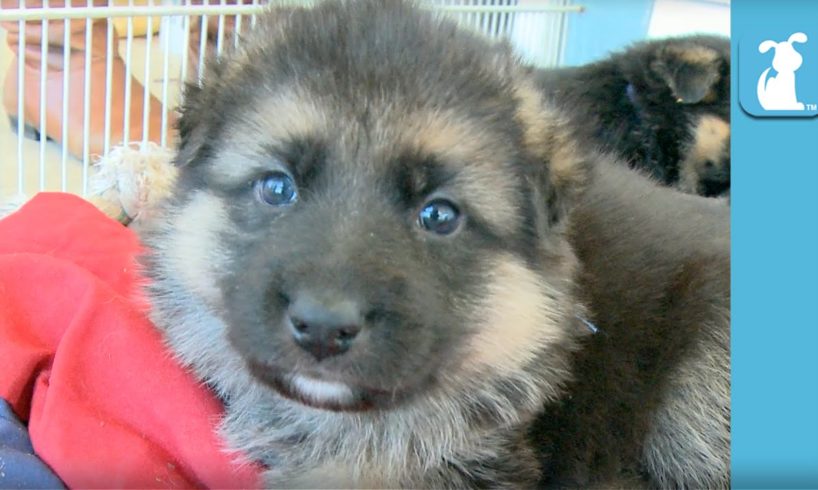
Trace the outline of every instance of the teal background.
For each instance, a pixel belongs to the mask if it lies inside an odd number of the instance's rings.
[[[732,303],[733,430],[732,477],[735,488],[818,488],[818,118],[755,118],[742,111],[737,101],[740,66],[732,64]],[[818,31],[818,2],[787,0],[773,2],[758,0],[737,0],[731,3],[733,60],[740,40],[750,36],[765,36],[773,29],[803,30],[808,34]],[[818,35],[809,40],[818,44]]]

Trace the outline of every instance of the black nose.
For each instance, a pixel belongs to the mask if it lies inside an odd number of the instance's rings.
[[[338,355],[348,351],[361,329],[361,317],[358,306],[353,301],[343,300],[321,301],[309,294],[299,294],[289,308],[289,325],[295,342],[303,349],[310,353],[319,360]]]
[[[730,189],[730,161],[722,161],[719,166],[709,160],[706,163],[704,170],[700,178],[700,193],[706,197],[716,197],[720,196]]]

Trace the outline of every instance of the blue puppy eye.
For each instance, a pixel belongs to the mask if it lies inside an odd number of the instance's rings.
[[[459,211],[455,205],[449,201],[444,199],[437,199],[429,202],[421,209],[418,219],[420,226],[426,230],[441,235],[447,235],[452,233],[459,227],[461,220]]]
[[[297,199],[297,191],[293,179],[285,173],[281,172],[274,172],[259,180],[256,184],[257,191],[261,199],[268,204],[276,206],[282,206],[291,204]]]

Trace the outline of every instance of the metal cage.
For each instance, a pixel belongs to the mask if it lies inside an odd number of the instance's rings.
[[[88,195],[89,168],[98,156],[121,142],[137,143],[149,139],[150,101],[159,101],[161,106],[160,145],[168,145],[173,109],[179,102],[182,82],[200,76],[209,51],[219,56],[229,43],[239,45],[243,33],[255,26],[258,15],[265,9],[291,5],[309,5],[321,0],[217,0],[102,0],[62,0],[29,0],[29,8],[23,0],[3,0],[0,20],[8,29],[0,29],[0,79],[17,88],[17,94],[4,93],[4,100],[17,100],[9,111],[18,114],[16,121],[6,116],[7,101],[0,110],[0,201],[11,196],[30,196],[39,191],[63,191]],[[569,0],[426,0],[426,5],[452,16],[460,23],[494,37],[507,37],[527,62],[541,67],[560,65],[566,36],[567,16],[583,9]],[[71,35],[84,31],[84,66],[80,69],[83,107],[71,112],[71,86],[70,67]],[[30,55],[29,65],[39,65],[39,96],[28,95],[39,100],[39,126],[29,127],[26,123],[25,90],[32,90],[25,80],[26,52]],[[45,87],[50,83],[61,87],[60,108],[51,107],[62,115],[57,135],[47,127],[48,95]],[[104,39],[104,61],[97,59],[99,66],[104,65],[104,84],[94,78],[92,67],[94,40],[91,33],[96,27],[100,30],[97,43]],[[46,35],[36,45],[27,44],[27,32],[38,29],[47,34],[56,22],[65,38],[51,43]],[[111,115],[112,99],[116,91],[124,100],[121,133]],[[123,86],[115,85],[112,76],[113,64],[124,61],[125,73]],[[96,149],[91,140],[100,136],[91,127],[93,117],[103,118],[101,143]],[[49,57],[61,55],[63,66],[49,75]],[[92,97],[104,98],[104,108],[90,108]],[[131,127],[132,115],[143,121],[143,128]],[[6,42],[12,28],[16,28],[17,43]],[[140,96],[145,103],[132,109],[133,98]],[[143,94],[135,93],[136,82],[142,84]],[[76,148],[72,152],[69,143],[73,136]],[[90,92],[92,85],[105,94]],[[52,77],[60,72],[62,79],[55,81]]]

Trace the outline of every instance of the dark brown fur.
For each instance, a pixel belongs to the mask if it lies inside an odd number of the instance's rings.
[[[697,461],[685,451],[696,444],[672,436],[683,448],[670,447],[664,434],[686,424],[660,410],[672,403],[694,413],[702,407],[685,396],[686,362],[713,350],[707,333],[727,327],[722,314],[728,291],[723,275],[730,262],[724,237],[726,213],[708,203],[661,189],[582,147],[565,115],[546,102],[529,73],[504,46],[488,42],[400,1],[323,2],[315,11],[295,9],[265,17],[247,47],[210,66],[202,87],[190,87],[184,101],[176,188],[148,239],[153,317],[174,353],[225,401],[226,417],[221,430],[230,445],[266,465],[266,484],[279,487],[529,488],[540,484],[601,485],[634,480],[657,484],[726,486],[728,473],[714,460]],[[287,323],[295,294],[316,290],[324,302],[348,302],[363,310],[362,334],[345,354],[318,360],[295,345]],[[423,203],[440,196],[453,200],[465,215],[462,227],[450,236],[436,236],[420,228],[417,213]],[[274,208],[260,199],[257,184],[273,171],[291,174],[299,193],[292,205]],[[725,427],[694,427],[713,452],[724,458]],[[699,218],[670,223],[652,211],[654,206]],[[584,322],[589,317],[603,332],[592,336]],[[704,408],[724,410],[727,400],[717,399]],[[621,422],[624,434],[604,432]]]
[[[554,460],[546,472],[548,483],[582,487],[606,482],[618,474],[645,475],[644,457],[646,435],[660,425],[675,425],[679,453],[698,453],[703,459],[686,461],[672,472],[653,475],[653,484],[666,488],[702,488],[725,487],[729,484],[729,305],[730,301],[729,208],[722,202],[673,192],[604,160],[597,166],[592,184],[581,205],[573,213],[570,237],[582,264],[579,283],[582,297],[590,309],[590,318],[600,330],[575,357],[575,381],[556,409],[540,419],[534,428],[535,438],[547,441],[547,452]],[[691,385],[701,380],[687,378],[671,383],[668,374],[679,371],[679,365],[692,358],[704,368],[704,358],[711,355],[722,360],[721,372],[709,372],[711,378],[704,381],[709,393]],[[654,414],[675,390],[687,390],[687,412],[675,414],[677,419],[658,421]],[[690,434],[707,434],[711,423],[719,430],[708,434],[715,458],[709,459]],[[711,395],[719,402],[707,408],[694,395],[704,398]]]

